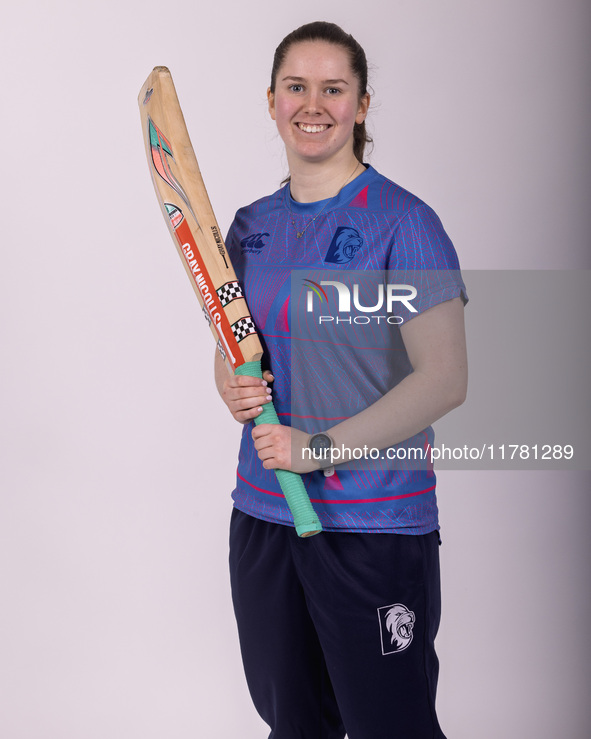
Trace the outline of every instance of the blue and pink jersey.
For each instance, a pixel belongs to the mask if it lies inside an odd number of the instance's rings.
[[[327,430],[372,404],[412,371],[400,333],[399,324],[443,301],[466,295],[456,253],[436,214],[424,202],[369,168],[331,200],[300,204],[291,199],[288,186],[238,211],[225,242],[265,348],[264,366],[274,374],[273,400],[281,422],[312,432]],[[428,450],[433,443],[433,429],[429,427],[397,447],[396,460],[364,460],[337,466],[335,475],[327,477],[320,471],[303,475],[304,483],[325,530],[420,534],[439,528],[434,474],[428,460]],[[233,502],[243,512],[268,521],[292,525],[292,518],[273,472],[264,469],[253,447],[250,423],[243,430]],[[425,460],[419,464],[399,461],[409,449],[425,449]],[[399,290],[387,313],[390,282]],[[414,294],[406,290],[409,284],[419,287]]]

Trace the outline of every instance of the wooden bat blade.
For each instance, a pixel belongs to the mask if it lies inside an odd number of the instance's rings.
[[[234,271],[230,262],[200,171],[186,127],[171,74],[166,67],[156,67],[144,83],[138,98],[146,151],[151,174],[158,200],[180,256],[222,354],[232,372],[245,362],[261,360],[262,347]]]

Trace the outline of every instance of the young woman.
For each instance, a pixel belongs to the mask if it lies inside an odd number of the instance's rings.
[[[258,712],[270,726],[273,739],[343,739],[423,739],[443,736],[434,710],[438,665],[434,645],[440,613],[437,506],[435,500],[435,476],[429,467],[337,465],[335,474],[307,453],[312,434],[297,428],[291,415],[290,278],[293,270],[406,271],[435,275],[400,326],[387,326],[393,351],[376,351],[370,362],[360,347],[346,346],[340,365],[316,378],[323,388],[316,403],[315,431],[323,432],[322,442],[339,449],[429,448],[433,441],[431,423],[464,401],[467,378],[463,317],[465,294],[454,249],[435,214],[426,204],[363,163],[369,97],[365,54],[357,42],[336,25],[317,21],[288,34],[276,50],[268,96],[269,111],[284,142],[290,179],[281,190],[237,212],[226,242],[264,341],[269,368],[261,379],[229,376],[221,360],[216,359],[216,380],[221,395],[235,419],[244,425],[231,526],[230,567],[234,602],[247,681]],[[301,472],[325,530],[320,536],[299,540],[272,470],[278,468]],[[341,395],[355,394],[362,385],[365,401],[345,420],[331,420],[330,405]],[[270,396],[273,383],[273,398],[283,426],[251,424]]]

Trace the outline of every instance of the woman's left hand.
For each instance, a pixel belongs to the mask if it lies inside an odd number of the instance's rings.
[[[286,425],[266,424],[259,424],[252,429],[252,436],[255,447],[265,469],[281,469],[295,472],[299,474],[312,471],[319,468],[318,463],[304,455],[303,450],[308,448],[309,434]]]

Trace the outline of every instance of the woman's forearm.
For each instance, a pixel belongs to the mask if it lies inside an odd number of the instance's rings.
[[[336,447],[348,449],[370,448],[383,449],[412,437],[461,404],[465,400],[467,385],[467,362],[463,318],[463,303],[457,298],[434,308],[410,322],[403,332],[403,337],[414,371],[376,402],[353,417],[327,430]]]

